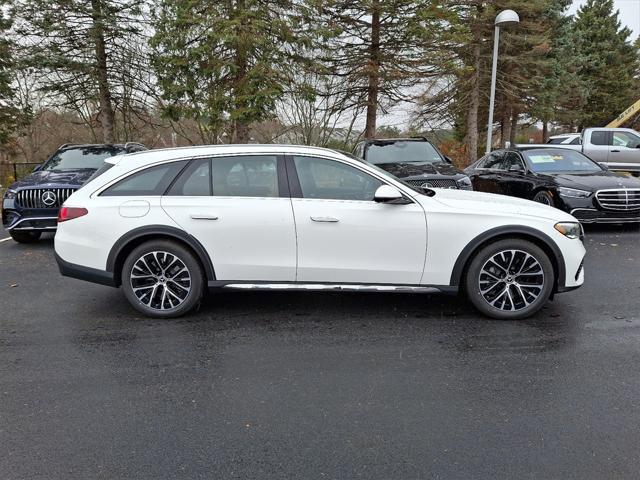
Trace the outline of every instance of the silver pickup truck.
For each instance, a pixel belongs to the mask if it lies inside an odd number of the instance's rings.
[[[607,166],[612,170],[636,172],[640,172],[640,134],[634,130],[623,128],[587,128],[582,133],[580,144],[557,144],[552,146],[556,148],[571,149],[581,152],[593,160]],[[521,144],[520,147],[549,147],[549,144]]]

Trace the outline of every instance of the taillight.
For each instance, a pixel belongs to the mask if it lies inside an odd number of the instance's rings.
[[[58,219],[58,223],[74,219],[88,214],[88,210],[86,208],[68,207],[63,207],[59,209]]]

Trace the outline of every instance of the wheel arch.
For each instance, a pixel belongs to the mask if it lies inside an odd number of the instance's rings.
[[[107,261],[106,270],[113,274],[115,285],[120,286],[122,281],[121,276],[122,267],[127,256],[133,249],[145,242],[152,240],[167,239],[176,241],[190,250],[199,260],[203,268],[207,281],[212,281],[216,280],[214,267],[206,250],[198,240],[184,231],[178,228],[160,225],[151,225],[137,228],[128,232],[116,241],[108,254]]]
[[[544,233],[532,228],[524,226],[502,226],[487,231],[474,238],[462,251],[458,257],[452,271],[450,282],[450,286],[459,288],[464,284],[463,279],[470,262],[481,249],[493,242],[505,239],[516,238],[530,241],[542,249],[548,256],[554,268],[555,279],[553,292],[558,292],[558,285],[565,285],[566,270],[564,258],[559,248],[551,238]]]

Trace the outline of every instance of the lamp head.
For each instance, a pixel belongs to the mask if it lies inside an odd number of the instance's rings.
[[[495,26],[500,27],[506,27],[515,25],[520,22],[519,15],[515,11],[511,10],[504,10],[499,13],[496,17],[495,22]]]

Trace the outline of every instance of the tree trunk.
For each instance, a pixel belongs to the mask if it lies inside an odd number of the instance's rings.
[[[511,126],[509,140],[511,144],[512,148],[516,143],[517,129],[519,117],[519,113],[515,110],[512,110],[511,121]]]
[[[378,104],[380,57],[380,31],[381,27],[380,14],[380,5],[379,0],[373,0],[372,5],[371,34],[371,40],[369,61],[368,78],[369,81],[368,86],[367,110],[366,117],[365,138],[375,138]]]
[[[511,128],[512,126],[511,121],[511,117],[512,107],[508,102],[504,109],[502,114],[501,127],[501,147],[506,147],[506,142],[510,140],[511,134]],[[505,99],[506,103],[510,100]]]
[[[247,42],[251,40],[244,31],[244,25],[239,21],[235,30],[235,57],[234,61],[236,69],[236,74],[234,80],[234,104],[235,114],[232,122],[231,143],[248,143],[250,139],[249,134],[249,127],[246,120],[242,117],[242,113],[247,106],[246,101],[242,99],[244,86],[248,70],[247,47]],[[236,7],[236,11],[241,15],[245,8],[245,4],[244,0],[238,0]]]
[[[542,143],[547,143],[547,142],[549,138],[548,126],[548,122],[546,121],[543,122],[542,137]]]
[[[476,161],[478,153],[478,115],[480,95],[480,56],[481,52],[479,40],[477,37],[473,47],[473,70],[471,78],[471,88],[469,109],[467,114],[466,137],[467,163],[470,164]]]
[[[108,79],[107,56],[105,43],[103,23],[104,22],[101,1],[103,0],[91,0],[92,14],[94,46],[96,57],[96,72],[99,90],[99,95],[100,113],[99,117],[105,143],[115,143],[115,116],[112,104],[111,94]]]

